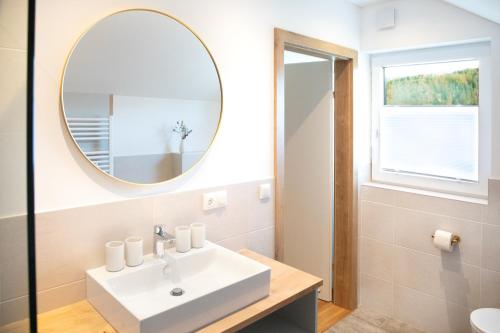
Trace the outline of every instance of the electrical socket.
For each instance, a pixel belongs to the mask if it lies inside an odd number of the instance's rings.
[[[209,210],[226,207],[227,205],[227,193],[226,189],[221,191],[213,192],[203,194],[203,210]]]

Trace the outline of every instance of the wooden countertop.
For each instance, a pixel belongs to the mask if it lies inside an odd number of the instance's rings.
[[[318,288],[323,284],[321,279],[251,251],[243,249],[239,253],[264,264],[271,268],[271,279],[269,296],[213,323],[198,331],[200,333],[235,332],[249,325]],[[38,315],[39,333],[117,333],[114,329],[102,318],[86,300]]]

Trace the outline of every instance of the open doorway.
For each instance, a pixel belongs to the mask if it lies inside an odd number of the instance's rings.
[[[333,298],[332,292],[333,234],[333,203],[334,199],[333,186],[333,164],[334,160],[333,143],[333,57],[319,57],[285,49],[284,60],[285,138],[284,142],[285,164],[283,199],[283,217],[286,222],[283,226],[284,249],[282,262],[322,278],[323,283],[318,296],[321,300],[330,302]]]
[[[277,259],[322,278],[324,282],[319,298],[349,309],[357,308],[357,267],[356,188],[353,154],[353,72],[357,57],[356,51],[323,41],[275,28],[275,166],[276,188],[276,220],[275,253]]]

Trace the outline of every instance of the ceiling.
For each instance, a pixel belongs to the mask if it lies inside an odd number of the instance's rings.
[[[367,6],[373,4],[383,2],[388,0],[347,0],[361,7]]]
[[[472,13],[490,20],[497,23],[500,23],[500,0],[441,0],[468,11]],[[357,5],[362,7],[374,4],[383,2],[387,2],[387,0],[348,0]]]

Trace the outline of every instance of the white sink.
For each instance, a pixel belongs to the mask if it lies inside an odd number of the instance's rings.
[[[121,333],[142,333],[191,332],[265,297],[269,294],[270,276],[270,268],[244,256],[207,241],[203,249],[193,249],[186,253],[177,253],[174,248],[166,251],[169,263],[165,269],[166,262],[151,255],[145,256],[144,264],[137,267],[125,267],[121,272],[109,272],[103,267],[87,270],[87,298],[111,325]],[[180,288],[185,292],[180,296],[172,296],[171,291],[175,288]]]

